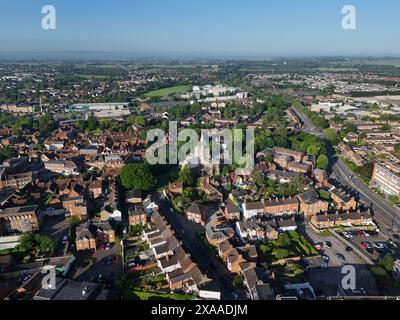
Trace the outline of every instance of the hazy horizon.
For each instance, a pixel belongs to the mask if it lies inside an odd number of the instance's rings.
[[[354,0],[349,3],[337,0],[328,1],[312,0],[297,2],[286,0],[279,1],[251,0],[245,2],[237,0],[201,1],[175,0],[164,1],[160,0],[134,1],[124,0],[100,1],[95,4],[74,0],[31,1],[17,0],[10,2],[0,0],[0,57],[31,56],[79,56],[96,53],[96,55],[171,58],[211,58],[236,59],[240,58],[259,59],[286,57],[354,56],[361,57],[376,56],[374,57],[400,56],[400,43],[395,41],[400,25],[400,20],[397,16],[400,11],[400,2],[393,0],[369,2]],[[342,7],[348,4],[354,5],[356,12],[356,30],[344,30],[341,24],[343,16]],[[56,30],[44,30],[41,26],[43,16],[42,7],[50,4],[56,8]]]

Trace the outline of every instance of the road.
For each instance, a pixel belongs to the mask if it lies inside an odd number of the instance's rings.
[[[393,238],[392,234],[394,226],[400,226],[400,209],[394,206],[368,188],[347,166],[340,157],[337,156],[333,148],[328,148],[328,154],[331,164],[330,176],[335,177],[337,181],[344,186],[350,187],[359,192],[359,199],[373,209],[375,218],[379,223],[381,228],[379,229],[389,238]],[[302,131],[322,137],[323,137],[323,131],[312,124],[310,120],[296,109],[293,106],[292,109],[302,121],[303,125]]]
[[[235,291],[232,285],[232,280],[228,275],[222,264],[217,260],[216,256],[208,251],[203,245],[197,237],[196,234],[197,229],[193,228],[193,226],[187,222],[184,216],[178,213],[171,213],[170,211],[171,207],[169,201],[161,199],[159,194],[156,194],[157,203],[160,207],[160,211],[166,218],[176,233],[178,239],[182,240],[182,246],[190,253],[192,258],[206,274],[210,278],[215,281],[221,290],[221,297],[225,300],[235,300],[233,293]]]

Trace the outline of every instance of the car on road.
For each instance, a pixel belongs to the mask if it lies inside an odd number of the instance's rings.
[[[68,236],[64,236],[63,239],[62,243],[63,245],[67,244],[68,240]]]
[[[108,242],[105,248],[106,250],[110,250],[111,247],[109,243]]]
[[[348,238],[353,238],[353,235],[349,232],[345,231],[342,233],[344,237],[350,239]]]
[[[328,241],[324,241],[323,243],[326,247],[331,248],[332,248],[332,242]]]
[[[107,259],[107,265],[110,265],[113,261],[113,257],[111,256],[110,255]]]
[[[349,246],[348,245],[345,249],[346,252],[353,252],[353,248]]]
[[[346,259],[345,256],[343,254],[337,253],[336,256],[342,264],[343,263],[347,260]]]

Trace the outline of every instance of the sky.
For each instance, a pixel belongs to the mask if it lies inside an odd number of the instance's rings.
[[[12,56],[17,53],[42,55],[46,53],[63,54],[101,53],[118,55],[132,55],[140,57],[158,57],[171,58],[176,57],[257,58],[304,56],[400,56],[400,42],[398,37],[400,28],[400,1],[396,0],[199,0],[12,0],[0,0],[0,55]],[[41,24],[44,16],[41,11],[44,5],[53,5],[56,10],[56,30],[43,30]],[[356,8],[356,30],[344,30],[341,24],[343,16],[342,7],[349,4]]]

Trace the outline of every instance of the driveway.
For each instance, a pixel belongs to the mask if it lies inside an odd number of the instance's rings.
[[[46,235],[54,239],[56,243],[56,247],[55,256],[64,256],[66,253],[68,243],[63,244],[64,237],[69,238],[70,232],[70,227],[64,215],[59,216],[49,217],[45,217],[40,228],[40,232],[42,235]]]
[[[88,251],[84,252],[80,252],[76,254],[77,261],[77,265],[75,269],[68,276],[74,280],[83,281],[97,281],[100,274],[104,278],[108,278],[113,272],[115,280],[119,278],[122,273],[123,266],[121,254],[121,247],[119,244],[115,244],[110,250],[92,252]],[[106,263],[108,257],[116,257],[114,261],[110,264]],[[83,261],[92,259],[93,263],[88,265],[84,265]]]

